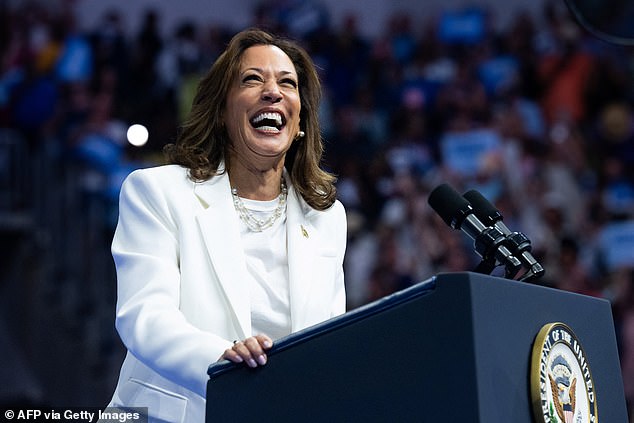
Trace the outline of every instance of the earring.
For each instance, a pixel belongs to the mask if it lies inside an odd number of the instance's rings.
[[[296,138],[296,139],[301,138],[305,136],[305,132],[300,130],[297,135]]]

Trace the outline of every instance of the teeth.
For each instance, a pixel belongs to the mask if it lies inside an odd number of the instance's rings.
[[[282,124],[282,118],[280,113],[274,112],[266,112],[258,115],[254,118],[252,119],[252,123],[255,124],[265,119],[274,120],[277,126],[281,126]]]

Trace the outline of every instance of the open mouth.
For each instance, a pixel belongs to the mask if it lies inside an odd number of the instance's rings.
[[[271,133],[279,133],[285,125],[285,121],[284,117],[281,113],[277,112],[262,112],[250,119],[251,126],[259,131]]]

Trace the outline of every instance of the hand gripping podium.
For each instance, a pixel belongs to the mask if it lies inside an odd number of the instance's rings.
[[[476,273],[441,273],[429,280],[277,341],[270,351],[268,365],[255,369],[227,362],[212,364],[208,369],[207,402],[207,422],[250,422],[257,420],[280,422],[528,422],[541,421],[534,409],[534,386],[531,382],[533,347],[542,327],[558,321],[573,330],[580,343],[592,375],[593,395],[597,409],[596,421],[626,423],[627,416],[613,321],[609,301],[544,287]]]

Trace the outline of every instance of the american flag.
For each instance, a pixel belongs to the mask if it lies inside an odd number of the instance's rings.
[[[574,410],[572,408],[570,404],[565,404],[564,407],[564,411],[565,423],[573,423],[574,414]]]

